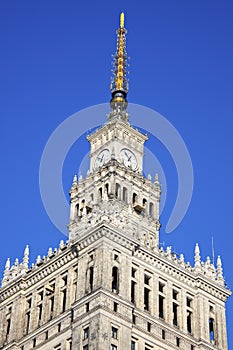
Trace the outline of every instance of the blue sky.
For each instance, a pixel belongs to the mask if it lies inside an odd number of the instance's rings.
[[[232,257],[232,237],[233,217],[232,213],[233,143],[232,139],[233,125],[233,24],[233,4],[229,1],[194,1],[174,0],[134,2],[130,0],[46,1],[13,0],[0,3],[1,57],[0,102],[1,127],[0,131],[1,159],[1,229],[0,268],[1,274],[7,257],[21,258],[25,244],[30,245],[32,263],[38,255],[46,255],[49,246],[56,247],[61,239],[65,238],[52,224],[43,207],[39,189],[39,167],[41,155],[48,138],[57,126],[70,115],[84,108],[109,101],[110,97],[111,55],[115,52],[116,40],[115,32],[118,26],[118,17],[122,9],[126,14],[127,40],[130,59],[130,88],[128,100],[154,109],[167,118],[180,133],[190,153],[194,170],[195,181],[192,201],[184,219],[177,229],[169,235],[163,232],[175,201],[177,190],[177,174],[170,156],[159,142],[150,145],[162,164],[167,183],[167,200],[161,219],[162,225],[160,241],[173,246],[175,251],[185,254],[186,260],[193,262],[194,244],[199,241],[203,260],[211,254],[211,239],[214,235],[215,255],[221,254],[227,283],[233,290]],[[63,190],[68,194],[72,179],[89,144],[84,144],[83,138],[80,145],[74,145],[68,155],[63,168]],[[227,304],[229,348],[233,347],[233,298]]]

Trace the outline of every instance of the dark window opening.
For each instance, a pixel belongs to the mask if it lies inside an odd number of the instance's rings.
[[[159,290],[160,292],[164,292],[164,287],[165,285],[163,283],[159,282]]]
[[[38,293],[40,301],[44,300],[43,299],[43,291],[42,291]]]
[[[145,208],[147,201],[144,197],[143,201],[143,205]]]
[[[132,196],[133,205],[136,201],[137,203],[137,194],[135,193],[133,193],[133,198]]]
[[[89,271],[90,273],[90,278],[89,282],[90,286],[90,291],[93,291],[93,287],[94,277],[94,268],[92,265],[89,270],[91,271]]]
[[[62,311],[63,313],[66,309],[66,302],[67,292],[65,288],[62,292]]]
[[[111,345],[110,350],[117,350],[117,346],[112,344]]]
[[[38,307],[39,311],[38,309],[38,318],[40,322],[42,318],[42,305],[41,303]]]
[[[53,312],[54,310],[54,297],[53,295],[50,299],[50,311]]]
[[[162,330],[162,339],[166,340],[165,339],[166,335],[165,330]]]
[[[150,276],[146,275],[144,275],[144,284],[149,285],[150,280]]]
[[[30,312],[27,312],[26,315],[26,334],[30,333],[29,332],[30,320]]]
[[[178,324],[178,305],[175,303],[173,303],[173,325],[177,326]]]
[[[85,345],[83,348],[83,350],[88,350],[88,345]]]
[[[79,212],[79,204],[76,205],[76,211],[78,217],[80,213]]]
[[[45,334],[45,340],[49,339],[48,338],[48,331],[46,331]]]
[[[7,319],[7,325],[6,334],[6,338],[7,338],[10,332],[11,323],[11,319]]]
[[[149,305],[150,307],[149,303],[149,300],[150,290],[146,288],[144,288],[144,309],[148,311],[149,311]]]
[[[191,345],[191,350],[194,350],[195,349],[194,345]]]
[[[117,261],[119,260],[119,256],[116,254],[114,254],[114,260]]]
[[[163,319],[164,319],[164,297],[160,295],[159,296],[159,317]]]
[[[117,339],[118,333],[118,329],[114,327],[112,327],[112,333],[111,331],[112,338]]]
[[[63,283],[63,287],[67,285],[67,276],[63,276],[62,279]]]
[[[117,312],[118,310],[118,303],[114,302],[114,306],[113,309],[114,307],[114,312]]]
[[[186,302],[188,307],[192,307],[192,299],[188,297],[187,298]]]
[[[127,188],[124,187],[123,190],[123,200],[126,204],[128,202],[128,198],[126,197],[128,197],[127,192]]]
[[[132,315],[132,320],[133,324],[136,324],[136,316],[134,315]]]
[[[173,299],[176,300],[177,300],[178,296],[178,292],[175,290],[173,290]]]
[[[36,345],[36,338],[34,338],[33,341],[33,347],[37,346]]]
[[[131,281],[131,302],[134,303],[135,303],[135,290],[136,282],[135,281]]]
[[[89,327],[86,327],[84,330],[84,335],[83,336],[84,340],[87,339],[88,339],[89,335]]]
[[[136,271],[138,271],[134,268],[132,268],[131,274],[134,279],[136,276]]]
[[[30,298],[31,299],[27,299],[27,308],[31,308],[32,303],[32,299]]]
[[[62,331],[61,330],[61,323],[58,323],[58,332]]]
[[[151,332],[151,323],[148,322],[147,325],[147,331],[150,332]]]
[[[117,292],[118,292],[118,269],[115,265],[112,269],[112,291]]]
[[[86,306],[86,312],[89,312],[89,303],[86,303],[85,308]]]
[[[214,342],[215,339],[214,334],[214,320],[213,318],[209,318],[209,331],[210,341],[213,342]]]
[[[180,345],[180,338],[176,337],[176,346],[179,347]]]
[[[131,350],[136,350],[135,345],[135,341],[131,341]]]
[[[109,194],[109,184],[107,183],[106,185],[105,183],[105,187],[107,195]]]
[[[187,313],[187,329],[188,333],[192,333],[192,314],[189,310]]]

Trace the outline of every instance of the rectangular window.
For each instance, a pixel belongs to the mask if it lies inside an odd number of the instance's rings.
[[[162,330],[162,339],[166,340],[165,339],[165,334],[166,336],[165,331],[166,330]]]
[[[132,268],[131,274],[134,279],[136,276],[136,270],[137,272],[136,268]]]
[[[114,327],[112,327],[112,331],[111,335],[112,333],[112,338],[117,339],[118,329]]]
[[[149,301],[150,290],[146,288],[144,288],[144,309],[148,311],[149,311],[150,304]]]
[[[179,347],[180,345],[180,338],[178,336],[176,339],[176,346]]]
[[[163,319],[164,319],[164,297],[160,295],[159,296],[159,317]]]
[[[89,335],[89,327],[86,327],[84,330],[84,335],[83,336],[84,340],[87,339],[88,339]]]
[[[192,299],[189,297],[187,297],[186,301],[187,307],[192,307]]]
[[[117,346],[113,344],[111,344],[110,349],[111,350],[117,350]]]
[[[40,322],[42,318],[42,305],[41,303],[38,307],[38,318]]]
[[[45,334],[45,340],[49,339],[48,338],[48,331],[46,331]]]
[[[89,312],[89,303],[86,303],[85,307],[86,305],[86,312]]]
[[[85,345],[83,348],[83,350],[88,350],[88,345]]]
[[[135,281],[131,281],[131,302],[134,303],[135,303],[135,290],[136,282]]]
[[[173,290],[173,299],[176,300],[177,300],[178,296],[178,292],[175,290]]]
[[[114,302],[114,312],[117,312],[118,310],[118,303]]]
[[[148,322],[147,325],[147,331],[150,332],[151,332],[151,323]]]
[[[58,332],[62,331],[61,330],[61,323],[58,323]]]
[[[144,284],[149,285],[150,281],[150,276],[149,276],[145,274],[144,277]]]
[[[133,324],[136,324],[136,316],[134,315],[132,315],[132,320]]]
[[[8,336],[10,332],[11,321],[10,317],[8,320],[7,318],[7,333],[6,331],[7,336]]]
[[[41,291],[38,293],[39,299],[39,301],[42,301],[43,299],[43,291]]]
[[[178,326],[178,305],[175,303],[173,303],[173,325]]]
[[[27,335],[29,331],[30,321],[30,312],[27,312],[26,315],[26,333]]]
[[[66,300],[67,292],[65,288],[62,292],[62,311],[63,313],[66,309]]]
[[[210,340],[213,344],[215,339],[214,334],[214,320],[213,318],[209,318],[209,334]]]
[[[164,291],[164,287],[165,285],[161,282],[159,282],[159,291],[163,293]]]
[[[90,273],[90,282],[89,280],[90,284],[90,291],[93,291],[94,275],[94,268],[92,265],[89,270],[91,271],[89,271]]]
[[[187,329],[188,333],[192,333],[192,313],[191,311],[187,311]]]
[[[36,338],[34,338],[33,341],[33,347],[37,346],[36,345]]]
[[[72,350],[72,339],[70,338],[71,339],[67,339],[66,344],[66,350]]]
[[[135,343],[135,341],[131,341],[131,350],[136,350]]]
[[[61,343],[57,345],[54,347],[54,350],[61,350]]]

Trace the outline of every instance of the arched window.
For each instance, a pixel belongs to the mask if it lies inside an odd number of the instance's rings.
[[[106,193],[109,194],[109,184],[107,184],[109,183],[105,184]]]
[[[145,209],[147,202],[147,201],[144,197],[143,199],[143,206]]]
[[[123,187],[123,200],[126,204],[128,201],[128,193],[127,188]]]
[[[117,292],[118,294],[119,288],[119,282],[118,269],[115,265],[112,269],[112,291]]]

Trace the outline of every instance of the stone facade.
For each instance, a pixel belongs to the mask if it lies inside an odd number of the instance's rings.
[[[36,263],[29,267],[29,248],[26,247],[22,262],[16,261],[12,266],[7,259],[0,295],[0,349],[5,350],[144,350],[172,350],[176,349],[189,350],[227,350],[225,303],[231,292],[225,287],[220,256],[215,267],[207,257],[206,262],[201,261],[199,246],[195,246],[194,267],[185,262],[183,254],[178,255],[172,251],[171,246],[164,249],[159,246],[159,235],[160,223],[159,219],[160,187],[158,176],[152,181],[151,176],[146,178],[142,176],[144,143],[148,137],[129,125],[126,109],[127,105],[123,92],[119,99],[119,91],[114,91],[108,122],[101,128],[88,137],[90,144],[90,169],[85,178],[75,176],[70,192],[70,207],[69,240],[65,243],[61,241],[59,247],[53,251],[50,247],[47,256],[42,258],[38,256]]]

